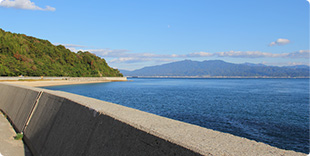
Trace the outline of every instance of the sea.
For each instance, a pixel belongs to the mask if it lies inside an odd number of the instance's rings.
[[[291,150],[309,154],[309,79],[223,79],[189,78],[132,78],[125,82],[116,82],[89,84],[43,87],[47,89],[64,91],[98,99],[122,105],[169,118],[201,126],[207,128],[262,142],[283,149]]]

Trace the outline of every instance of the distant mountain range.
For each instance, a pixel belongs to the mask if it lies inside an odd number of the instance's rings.
[[[134,71],[120,70],[120,72],[125,76],[178,76],[183,77],[181,76],[188,77],[194,76],[203,77],[309,77],[309,66],[290,66],[282,67],[272,66],[268,66],[261,64],[254,64],[250,63],[238,64],[230,63],[219,60],[215,60],[201,61],[203,62],[189,60],[180,61],[161,65],[146,67]]]

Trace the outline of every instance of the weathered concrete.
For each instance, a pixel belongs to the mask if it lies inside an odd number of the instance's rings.
[[[239,155],[268,155],[307,155],[300,153],[279,149],[268,145],[247,139],[185,123],[162,117],[126,107],[90,98],[64,92],[41,89],[43,93],[24,132],[25,141],[35,155]],[[12,97],[16,95],[10,92],[3,96],[0,95],[0,100]],[[23,90],[33,90],[37,93],[38,89],[29,87],[19,87]],[[1,90],[4,84],[0,85]],[[13,88],[18,86],[8,86]],[[4,105],[0,104],[0,109]],[[0,90],[0,94],[4,93]]]
[[[137,129],[127,124],[105,115],[99,113],[85,106],[67,99],[44,92],[34,113],[27,128],[24,131],[26,142],[35,155],[96,155],[100,154],[109,155],[139,155],[144,153],[147,155],[172,155],[176,154],[195,155],[195,153],[191,151],[162,139],[156,137],[152,135]],[[158,146],[162,146],[162,148],[155,148],[151,146],[153,144]]]
[[[13,123],[18,132],[22,131],[22,130],[25,125],[34,105],[34,103],[38,95],[39,91],[23,88],[22,88],[15,86],[4,85],[0,85],[0,107],[2,111],[6,114]]]

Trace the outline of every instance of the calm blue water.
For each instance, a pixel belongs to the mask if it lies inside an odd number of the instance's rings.
[[[294,150],[305,153],[309,153],[309,79],[129,79],[133,82],[119,82],[77,85],[46,87],[48,89],[64,91],[95,98],[119,104],[155,114],[174,119],[198,125],[204,127],[228,133],[262,142],[284,149]]]

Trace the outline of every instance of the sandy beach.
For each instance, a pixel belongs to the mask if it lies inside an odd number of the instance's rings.
[[[64,85],[84,84],[95,83],[102,83],[116,81],[127,81],[127,78],[125,77],[0,77],[0,82],[4,83],[21,85],[35,87],[53,86]]]
[[[51,86],[66,85],[83,84],[95,83],[99,83],[112,82],[110,81],[77,81],[61,80],[46,80],[42,81],[0,81],[2,82],[10,84],[24,85],[25,86],[38,87]]]

